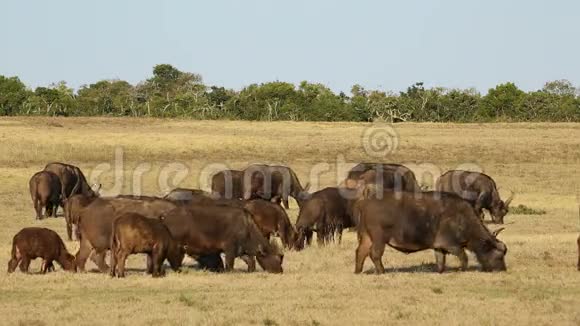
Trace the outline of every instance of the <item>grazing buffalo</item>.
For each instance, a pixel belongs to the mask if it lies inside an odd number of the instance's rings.
[[[36,215],[36,219],[40,219],[51,216],[56,217],[57,209],[60,204],[61,206],[61,184],[56,174],[46,171],[41,171],[34,174],[29,181],[29,189]],[[42,211],[43,206],[45,209],[44,215]]]
[[[345,181],[346,186],[349,188],[355,188],[363,184],[375,184],[379,186],[379,188],[400,191],[416,192],[421,191],[421,188],[417,182],[415,175],[411,169],[399,164],[371,163],[360,163],[353,167],[349,172]]]
[[[113,223],[113,233],[111,243],[111,263],[110,276],[125,277],[125,263],[127,258],[130,254],[143,253],[148,254],[148,260],[147,271],[154,277],[159,277],[164,275],[163,264],[166,258],[174,270],[179,272],[184,256],[184,249],[172,237],[168,229],[160,220],[145,217],[135,213],[124,213],[116,218]]]
[[[31,260],[38,258],[43,258],[41,270],[42,274],[54,269],[53,261],[56,261],[65,271],[76,271],[75,262],[75,258],[67,250],[62,240],[58,234],[52,230],[45,228],[30,227],[22,229],[13,237],[11,258],[8,264],[8,273],[12,273],[19,264],[22,272],[27,273]]]
[[[386,244],[399,251],[406,253],[411,253],[428,249],[435,249],[438,272],[443,272],[445,268],[445,255],[449,253],[457,256],[460,260],[462,270],[466,270],[468,263],[465,249],[474,252],[484,271],[506,271],[505,257],[507,250],[506,245],[495,237],[501,229],[493,233],[488,230],[467,201],[454,194],[435,192],[425,192],[420,195],[409,193],[397,194],[393,192],[385,192],[382,199],[364,199],[358,202],[355,211],[359,216],[358,235],[359,243],[356,253],[355,273],[362,272],[364,261],[369,254],[375,266],[377,273],[384,273],[382,258]]]
[[[85,196],[92,197],[98,195],[98,190],[100,189],[100,185],[95,185],[95,190],[90,186],[80,168],[72,165],[56,162],[50,163],[45,166],[44,171],[48,171],[57,175],[61,183],[61,193],[64,198],[68,198],[75,194],[84,194]]]
[[[89,197],[82,194],[76,194],[66,199],[63,200],[64,216],[66,224],[68,240],[72,242],[73,227],[74,231],[75,239],[78,240],[80,239],[78,228],[80,212],[83,208],[89,205],[96,197]]]
[[[280,236],[283,244],[287,248],[292,248],[296,240],[297,234],[285,210],[279,205],[260,199],[245,201],[243,206],[251,215],[254,221],[264,236],[269,240],[271,235],[276,234]]]
[[[351,210],[351,205],[354,200],[356,194],[356,190],[346,188],[328,187],[314,193],[302,204],[296,224],[298,235],[295,246],[297,250],[303,249],[305,240],[310,245],[313,230],[317,232],[317,240],[320,246],[328,242],[333,238],[335,232],[338,236],[339,244],[341,241],[343,229],[355,226]]]
[[[211,186],[213,196],[229,199],[244,199],[244,172],[237,170],[225,170],[219,172],[212,176],[212,184]]]
[[[281,201],[286,209],[289,209],[288,199],[289,195],[297,201],[299,208],[303,202],[309,195],[307,191],[309,184],[303,187],[294,171],[290,168],[285,166],[272,166],[260,164],[255,164],[248,167],[244,170],[244,176],[243,187],[244,193],[243,198],[247,200],[253,198],[261,198],[267,200]]]
[[[509,212],[509,205],[513,198],[513,193],[505,202],[501,200],[495,183],[493,179],[487,175],[482,173],[459,170],[451,170],[443,174],[436,182],[436,191],[448,192],[457,194],[464,199],[470,202],[481,218],[483,218],[483,209],[487,209],[490,213],[494,223],[504,224],[504,216]]]
[[[268,272],[277,273],[282,273],[282,267],[283,255],[263,236],[247,210],[233,207],[217,206],[182,205],[165,214],[161,219],[167,226],[175,239],[186,246],[186,252],[190,255],[218,255],[224,252],[226,262],[225,271],[232,271],[236,256],[244,259],[248,265],[248,271],[252,273],[255,269],[255,257],[262,268]]]
[[[149,218],[157,218],[166,212],[173,209],[178,205],[169,201],[152,197],[141,197],[141,199],[123,198],[96,198],[90,204],[80,211],[79,220],[80,246],[76,256],[77,264],[80,271],[84,271],[85,264],[87,259],[93,250],[95,254],[92,257],[101,272],[107,272],[109,269],[105,262],[105,254],[110,249],[113,223],[116,218],[124,213],[136,213]]]

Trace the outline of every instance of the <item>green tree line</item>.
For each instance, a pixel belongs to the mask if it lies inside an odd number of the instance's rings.
[[[397,121],[466,122],[507,121],[580,121],[580,92],[571,82],[564,80],[547,82],[541,90],[525,92],[512,83],[500,84],[483,95],[474,89],[425,88],[421,82],[412,85],[402,92],[388,92],[381,90],[368,90],[356,84],[352,88],[350,94],[336,93],[324,85],[305,81],[297,85],[279,81],[250,85],[238,91],[204,84],[200,75],[181,71],[168,64],[161,64],[154,67],[152,77],[136,85],[120,80],[105,80],[83,86],[76,92],[63,81],[46,87],[29,88],[16,77],[0,76],[0,115],[88,116],[181,117],[197,119],[266,120],[319,121]]]

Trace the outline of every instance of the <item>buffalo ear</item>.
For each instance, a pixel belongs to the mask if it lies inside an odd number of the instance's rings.
[[[502,227],[498,229],[492,232],[492,234],[495,236],[493,237],[497,237],[499,234],[500,233],[504,230],[505,230],[505,227]]]

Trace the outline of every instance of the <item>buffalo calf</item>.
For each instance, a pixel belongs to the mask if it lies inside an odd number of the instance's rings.
[[[43,274],[54,268],[53,261],[56,261],[64,270],[76,272],[75,258],[67,250],[62,240],[58,234],[52,230],[44,228],[32,227],[21,229],[14,237],[12,245],[11,259],[8,264],[8,273],[12,273],[19,264],[21,271],[27,273],[31,260],[38,258],[43,258],[41,270]]]
[[[163,263],[167,258],[173,270],[178,271],[181,266],[184,255],[184,251],[182,247],[175,242],[166,226],[159,220],[155,219],[151,219],[136,213],[125,213],[114,220],[111,244],[111,265],[110,272],[111,276],[125,277],[125,261],[130,254],[143,253],[148,254],[147,267],[147,272],[152,274],[153,277],[158,277],[164,274],[163,267]]]

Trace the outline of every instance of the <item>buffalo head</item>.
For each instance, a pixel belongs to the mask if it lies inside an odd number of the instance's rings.
[[[514,193],[512,192],[510,196],[505,202],[500,200],[495,203],[492,203],[492,205],[490,211],[492,218],[493,222],[499,224],[503,224],[505,215],[509,212],[509,206],[514,197]]]

